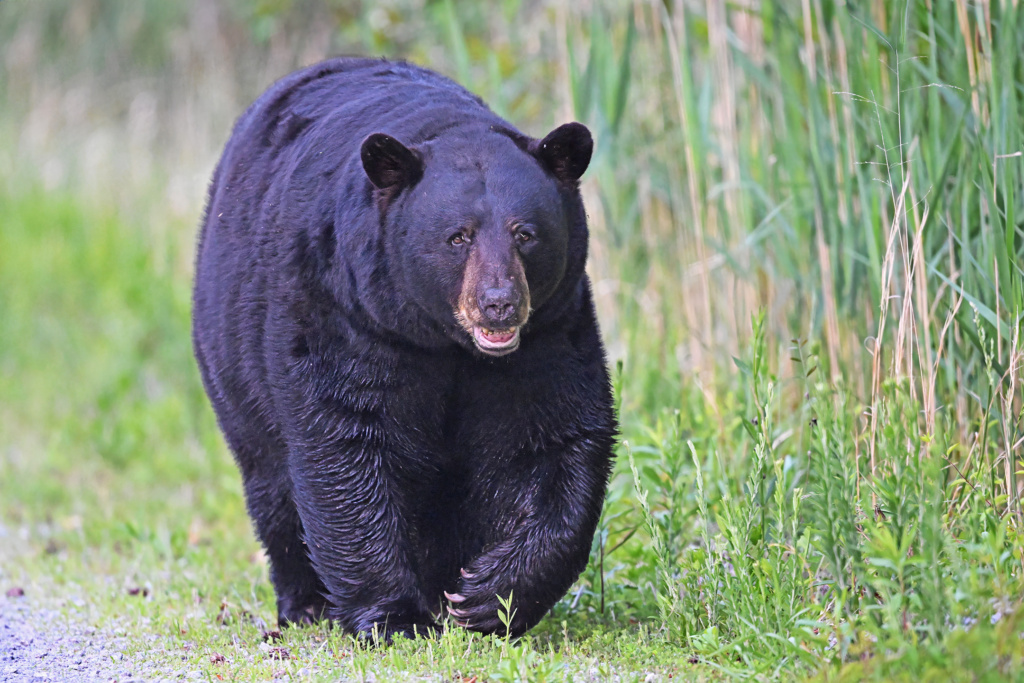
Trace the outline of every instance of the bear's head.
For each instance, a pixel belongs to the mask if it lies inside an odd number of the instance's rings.
[[[538,141],[495,125],[482,129],[454,130],[412,147],[384,133],[367,136],[361,147],[362,165],[375,191],[391,273],[403,283],[406,295],[455,342],[491,357],[515,352],[531,316],[560,295],[569,296],[577,288],[586,254],[586,225],[577,183],[590,161],[593,145],[589,130],[579,123],[568,123]]]

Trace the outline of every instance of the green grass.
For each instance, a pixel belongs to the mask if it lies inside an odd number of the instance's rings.
[[[752,3],[595,3],[585,11],[558,1],[538,11],[507,0],[485,13],[477,3],[394,1],[383,13],[342,3],[224,3],[213,29],[195,2],[168,13],[161,3],[81,3],[76,14],[46,4],[0,3],[0,180],[0,525],[0,584],[23,584],[36,599],[80,598],[91,621],[128,628],[129,654],[199,671],[214,680],[264,680],[281,671],[313,678],[536,680],[668,679],[1023,680],[1021,454],[1024,450],[1024,192],[1024,57],[1024,12],[1013,3]],[[594,129],[599,145],[584,187],[592,225],[591,275],[615,373],[623,432],[618,464],[588,570],[548,618],[519,645],[449,630],[441,639],[371,649],[327,629],[291,630],[280,643],[263,641],[274,598],[244,510],[239,480],[201,389],[189,348],[188,319],[192,243],[206,179],[233,116],[273,78],[321,53],[317,50],[405,55],[455,76],[533,134],[574,116]],[[271,647],[285,647],[293,658],[275,661]]]

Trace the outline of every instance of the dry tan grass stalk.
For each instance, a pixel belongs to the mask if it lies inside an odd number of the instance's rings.
[[[869,464],[872,476],[876,473],[876,452],[878,421],[878,405],[881,394],[883,347],[888,315],[889,301],[893,287],[893,273],[896,260],[896,245],[899,240],[905,220],[905,202],[910,183],[910,174],[905,172],[903,186],[894,203],[894,214],[890,225],[882,267],[882,281],[879,311],[878,329],[874,343],[872,367],[872,375]],[[897,353],[900,348],[897,343]]]
[[[975,49],[974,31],[971,29],[968,17],[966,0],[956,0],[957,19],[965,44],[971,95],[971,105],[975,118],[975,126],[980,125],[982,120],[981,105],[978,87],[978,80],[977,55]]]
[[[914,201],[912,205],[915,229],[914,242],[912,250],[912,261],[916,314],[920,319],[917,326],[918,333],[915,340],[921,387],[921,399],[925,420],[926,433],[932,436],[935,432],[935,418],[936,408],[934,387],[935,381],[935,366],[932,361],[932,341],[931,334],[933,322],[931,315],[932,308],[928,304],[928,291],[926,265],[923,249],[923,234],[930,215],[929,205],[924,204],[923,214],[919,214],[920,202]]]
[[[914,381],[913,344],[917,331],[913,305],[915,288],[912,246],[910,242],[910,210],[916,210],[918,199],[912,182],[913,168],[911,159],[916,147],[916,138],[912,143],[905,162],[901,166],[908,197],[904,201],[900,217],[901,228],[898,233],[899,253],[902,269],[900,274],[903,290],[899,295],[901,304],[898,320],[894,359],[891,373],[894,377],[907,378],[911,401],[916,401],[916,387]]]

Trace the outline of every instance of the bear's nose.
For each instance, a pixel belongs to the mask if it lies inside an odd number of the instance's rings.
[[[488,287],[483,289],[479,296],[480,309],[488,324],[496,326],[504,325],[508,326],[514,323],[517,300],[516,292],[513,284],[508,284],[498,287]]]

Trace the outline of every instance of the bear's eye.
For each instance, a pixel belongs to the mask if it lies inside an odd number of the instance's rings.
[[[515,240],[521,244],[525,244],[530,242],[535,239],[534,235],[530,231],[526,230],[521,230],[515,233]]]
[[[448,239],[448,243],[453,246],[458,246],[469,242],[469,238],[463,233],[459,232],[454,234]]]

